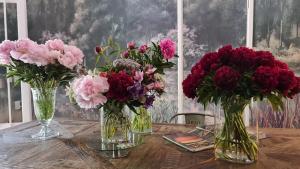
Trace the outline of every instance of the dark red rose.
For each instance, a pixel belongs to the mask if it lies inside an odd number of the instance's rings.
[[[279,69],[278,72],[278,82],[277,89],[283,93],[283,95],[287,96],[288,95],[288,91],[296,85],[297,85],[297,79],[296,81],[295,76],[293,72],[289,70],[285,69]]]
[[[275,59],[273,55],[271,55],[273,54],[267,51],[257,51],[256,54],[256,63],[257,67],[262,66],[266,66],[273,67],[275,64]]]
[[[236,87],[240,78],[240,73],[236,71],[232,68],[228,66],[222,66],[217,70],[215,75],[214,78],[214,84],[219,88],[223,90],[234,90]]]
[[[239,47],[232,51],[233,54],[231,58],[230,64],[237,68],[241,71],[255,71],[253,70],[256,64],[256,54],[254,50],[244,47]]]
[[[219,63],[219,57],[217,53],[215,52],[210,52],[212,53],[208,53],[204,55],[201,59],[199,64],[196,64],[195,67],[196,65],[199,66],[199,65],[200,64],[203,69],[208,72],[210,71],[211,67],[212,64],[216,64]]]
[[[271,67],[265,66],[261,66],[257,68],[253,75],[253,80],[255,84],[256,84],[263,93],[267,93],[270,92],[276,88],[278,84],[278,70]]]
[[[229,65],[231,61],[233,53],[233,49],[231,45],[226,45],[224,46],[218,50],[218,52],[219,58],[222,63],[226,65]]]
[[[123,71],[117,72],[119,73],[112,72],[108,74],[108,82],[110,86],[109,90],[106,95],[107,99],[112,99],[121,102],[127,101],[130,97],[131,95],[128,90],[127,90],[129,86],[133,86],[134,82],[133,78]]]
[[[278,60],[275,60],[275,66],[276,66],[282,69],[289,69],[287,64]]]

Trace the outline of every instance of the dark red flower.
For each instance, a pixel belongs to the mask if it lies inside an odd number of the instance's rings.
[[[273,54],[267,51],[257,51],[256,54],[256,63],[257,67],[262,66],[268,66],[273,67],[275,64],[275,59],[273,55],[271,55]]]
[[[277,89],[283,93],[283,95],[287,96],[288,95],[288,91],[296,85],[297,85],[297,81],[293,72],[289,70],[285,69],[279,69],[278,72],[278,82]]]
[[[219,58],[222,63],[226,65],[229,65],[231,61],[233,53],[233,49],[231,45],[226,45],[224,46],[218,50],[218,52]]]
[[[265,66],[261,66],[257,68],[253,75],[253,80],[255,84],[256,84],[263,93],[267,93],[270,92],[276,88],[278,84],[278,70],[271,67]]]
[[[253,70],[256,64],[256,52],[251,49],[244,47],[239,47],[232,51],[233,54],[230,61],[229,65],[233,65],[235,67],[239,70],[244,72],[245,71],[255,71]]]
[[[109,90],[106,95],[107,99],[112,99],[121,102],[127,101],[130,97],[131,95],[128,90],[127,90],[129,86],[133,86],[134,82],[133,78],[123,71],[121,71],[117,73],[116,72],[112,72],[108,74],[108,82],[110,86]]]
[[[290,98],[293,98],[293,96],[299,93],[300,93],[300,77],[295,77],[295,80],[294,81],[296,82],[293,88],[291,89],[290,90],[288,94],[289,99]]]
[[[199,84],[200,81],[201,83],[201,79],[198,78],[192,74],[189,74],[186,79],[182,82],[183,90],[184,94],[189,98],[195,98],[196,96],[196,90]]]
[[[275,66],[276,66],[282,69],[289,69],[287,64],[278,60],[275,60]]]
[[[209,71],[210,71],[212,63],[213,64],[217,64],[219,61],[219,57],[217,53],[215,52],[210,52],[212,53],[208,53],[203,56],[200,61],[199,64],[194,65],[196,66],[200,66],[198,65],[200,64],[203,69],[208,72]]]
[[[95,51],[98,55],[102,50],[101,46],[97,46],[95,47]]]
[[[235,89],[237,85],[240,78],[240,73],[236,71],[232,68],[228,66],[222,66],[217,70],[215,75],[214,78],[214,83],[218,88],[226,90],[231,90]]]

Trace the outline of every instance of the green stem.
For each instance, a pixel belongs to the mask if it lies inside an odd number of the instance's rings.
[[[139,114],[135,114],[132,122],[132,129],[139,132],[146,132],[144,131],[151,129],[152,127],[152,125],[151,114],[147,111],[148,110],[142,107],[141,106],[138,110]]]

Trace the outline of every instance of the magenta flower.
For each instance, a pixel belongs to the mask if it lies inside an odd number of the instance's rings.
[[[127,49],[126,51],[123,52],[122,55],[123,58],[128,58],[129,57],[129,53]]]
[[[176,46],[175,41],[174,43],[171,39],[167,38],[162,40],[161,40],[159,44],[160,48],[164,58],[166,59],[170,59],[174,57],[176,50]]]
[[[139,51],[139,53],[143,53],[142,54],[146,52],[148,48],[148,47],[145,43],[145,45],[140,46]]]
[[[71,86],[73,91],[74,91],[76,101],[81,108],[95,108],[100,105],[102,105],[106,103],[107,99],[103,94],[109,90],[109,85],[106,77],[96,76],[86,75],[88,76],[82,76],[81,78],[75,79]]]

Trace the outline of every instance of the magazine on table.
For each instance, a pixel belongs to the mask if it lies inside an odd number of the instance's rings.
[[[196,152],[205,150],[210,149],[214,147],[214,134],[211,130],[204,128],[198,128],[186,133],[176,133],[164,135],[163,138],[175,144],[192,152]]]
[[[212,149],[214,146],[214,126],[200,126],[202,127],[197,127],[193,130],[186,133],[180,133],[182,132],[177,133],[167,134],[163,136],[163,138],[183,148],[192,152],[197,152],[209,149]],[[257,132],[254,130],[248,129],[248,132],[253,139],[256,139],[256,134]],[[263,132],[259,131],[258,135],[259,140],[267,138],[267,135]]]

